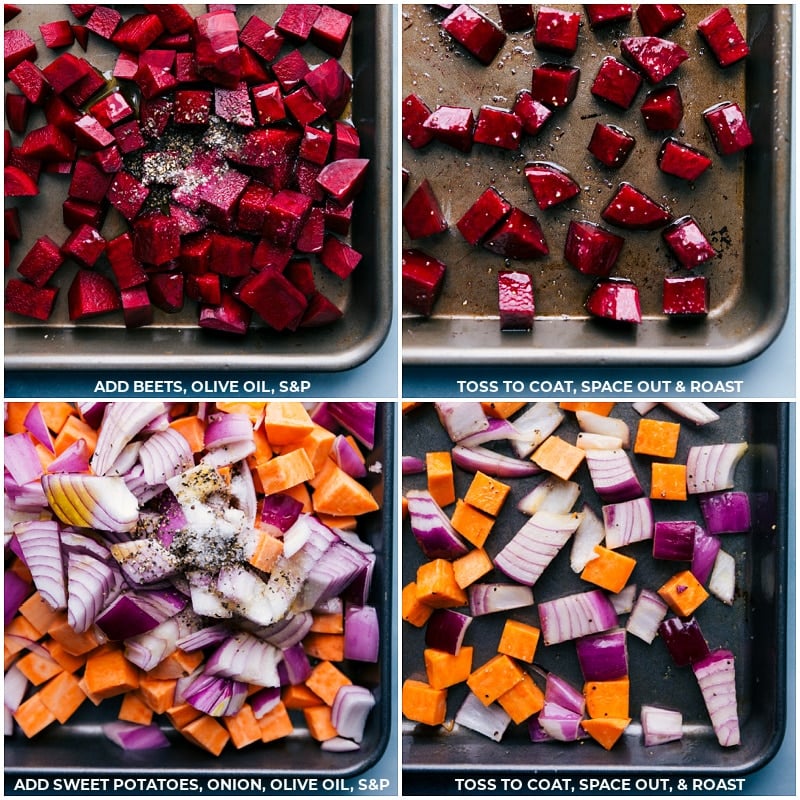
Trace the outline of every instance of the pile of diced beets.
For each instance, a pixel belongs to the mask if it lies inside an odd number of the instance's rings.
[[[354,199],[363,186],[369,161],[361,156],[358,130],[342,117],[350,104],[353,80],[340,63],[358,7],[290,4],[273,24],[230,5],[209,5],[207,12],[194,17],[180,4],[144,4],[142,13],[122,14],[116,6],[69,5],[73,20],[57,20],[40,25],[41,41],[50,52],[42,59],[33,38],[22,28],[4,31],[4,69],[12,90],[6,92],[5,197],[24,198],[38,195],[41,172],[64,175],[63,221],[70,234],[60,243],[45,232],[16,263],[18,275],[6,282],[5,310],[43,321],[50,318],[58,290],[51,279],[66,260],[79,265],[67,293],[70,320],[81,320],[121,309],[127,327],[151,324],[155,311],[180,312],[186,298],[197,302],[199,327],[244,335],[255,313],[271,330],[288,331],[331,324],[343,313],[316,285],[315,262],[346,280],[363,256],[348,243]],[[74,55],[75,41],[85,52],[91,36],[119,49],[111,82],[85,58]],[[6,264],[10,263],[10,243],[21,239],[21,225],[43,223],[25,216],[26,200],[5,210]],[[107,240],[101,231],[109,212],[127,220],[127,232]],[[21,10],[6,4],[6,23]],[[307,55],[321,62],[309,66]]]
[[[643,35],[623,37],[619,42],[621,60],[611,55],[603,59],[589,90],[600,102],[625,110],[632,107],[643,82],[653,87],[639,107],[646,129],[665,133],[656,164],[662,172],[694,184],[712,164],[712,158],[675,136],[684,114],[679,85],[665,82],[690,55],[681,47],[664,36],[687,16],[679,5],[642,4],[635,11]],[[482,105],[476,116],[470,107],[440,106],[432,110],[416,92],[405,97],[402,104],[402,136],[415,151],[436,141],[468,154],[475,144],[515,151],[521,150],[524,135],[535,136],[557,112],[576,99],[581,69],[568,63],[543,63],[533,67],[530,88],[522,88],[510,110]],[[690,271],[718,254],[692,215],[677,216],[627,181],[621,181],[600,216],[605,223],[626,230],[659,230],[682,272],[664,278],[662,313],[673,316],[703,316],[710,310],[707,277]],[[542,5],[535,14],[531,4],[500,4],[500,26],[469,4],[449,8],[439,27],[481,64],[490,65],[506,43],[507,33],[530,30],[535,50],[570,58],[577,50],[581,13]],[[618,322],[639,323],[642,318],[637,285],[626,277],[611,275],[625,239],[594,221],[571,219],[567,231],[563,258],[577,270],[596,279],[584,304],[589,315]],[[490,185],[455,224],[465,241],[511,260],[536,259],[550,253],[542,227],[536,218],[510,203]],[[412,313],[430,317],[442,290],[448,266],[417,247],[408,247],[403,252],[403,295],[405,307]],[[507,268],[498,271],[499,314],[501,330],[532,330],[535,310],[533,281],[525,270]],[[722,157],[734,156],[754,141],[741,107],[725,100],[702,112],[715,151]],[[749,48],[729,9],[722,6],[697,24],[698,32],[722,69],[746,57]],[[568,202],[582,189],[563,167],[549,162],[530,162],[523,172],[537,205],[543,211]],[[427,179],[422,181],[405,203],[402,216],[406,234],[413,241],[446,232],[450,226]],[[596,160],[612,170],[623,166],[635,143],[634,137],[617,125],[598,122],[586,147]],[[589,4],[584,7],[589,28],[626,23],[633,18],[633,5]]]

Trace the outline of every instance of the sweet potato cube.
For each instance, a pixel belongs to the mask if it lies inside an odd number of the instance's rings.
[[[451,456],[449,450],[439,452],[428,452],[426,456],[427,486],[430,493],[439,506],[444,507],[455,502],[455,492],[453,468]]]
[[[472,691],[484,705],[488,706],[509,690],[523,678],[524,672],[510,657],[500,653],[473,671],[467,680],[467,684]]]
[[[473,647],[467,646],[462,646],[458,654],[454,655],[443,651],[427,647],[423,652],[428,680],[431,687],[435,689],[445,689],[465,681],[469,676],[472,670]]]
[[[676,454],[681,427],[679,423],[643,418],[639,421],[634,447],[634,453],[648,455],[664,458],[674,458]]]
[[[493,564],[486,551],[480,548],[475,548],[465,555],[453,561],[453,567],[455,580],[459,587],[463,589],[475,582],[485,575],[493,569]]]
[[[402,713],[409,720],[431,726],[441,725],[445,721],[446,711],[447,689],[435,689],[425,682],[408,678],[402,685]]]
[[[498,646],[498,652],[528,663],[533,663],[534,658],[540,635],[540,630],[534,626],[508,618],[505,623]]]
[[[676,500],[686,500],[687,494],[686,465],[680,464],[670,464],[657,462],[652,464],[651,490],[650,495],[651,499]]]
[[[589,718],[627,718],[629,714],[629,701],[630,681],[628,677],[624,677],[613,680],[587,682],[584,686],[583,691],[586,701],[586,708]]]
[[[446,608],[462,606],[467,604],[467,595],[456,582],[452,563],[439,557],[423,564],[417,569],[416,583],[418,600],[423,603],[434,608]]]
[[[433,612],[433,608],[419,600],[417,590],[416,582],[410,582],[404,586],[401,595],[401,615],[402,619],[417,627],[422,627],[427,621]]]
[[[564,480],[568,480],[584,459],[585,451],[570,444],[555,435],[551,435],[538,447],[530,458],[543,469],[556,475]]]
[[[498,514],[510,491],[510,486],[479,471],[475,475],[464,499],[470,505],[493,516]]]
[[[622,590],[626,584],[636,564],[635,559],[597,544],[594,548],[595,556],[589,560],[581,574],[581,578],[609,591],[616,593]]]
[[[522,678],[498,698],[497,702],[509,715],[514,722],[518,724],[527,719],[542,709],[544,705],[544,693],[535,683],[529,674],[523,673]]]
[[[460,534],[476,547],[482,548],[494,524],[494,519],[460,499],[456,502],[456,507],[451,519],[451,524]]]
[[[709,597],[708,593],[695,577],[689,569],[675,575],[671,578],[658,589],[658,593],[676,615],[682,617],[689,617]]]

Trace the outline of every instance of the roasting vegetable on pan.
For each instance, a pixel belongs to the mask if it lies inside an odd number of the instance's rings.
[[[359,686],[360,665],[377,663],[381,644],[372,580],[378,554],[358,531],[380,505],[373,475],[381,468],[370,454],[377,440],[375,403],[304,404],[289,402],[224,403],[109,402],[79,403],[6,403],[6,734],[34,737],[54,722],[66,723],[85,701],[116,703],[120,720],[103,728],[108,738],[127,750],[171,745],[160,724],[168,721],[185,738],[217,756],[230,742],[235,748],[286,737],[301,726],[327,750],[357,750],[376,699],[374,678]]]
[[[501,412],[488,402],[439,402],[432,413],[415,406],[407,410],[409,430],[414,430],[416,414],[442,426],[454,454],[447,471],[448,495],[439,503],[428,489],[406,488],[409,532],[424,559],[403,588],[402,619],[425,633],[424,672],[405,675],[402,712],[409,721],[429,726],[454,725],[498,741],[522,724],[533,741],[593,739],[610,750],[638,718],[646,747],[682,738],[685,715],[677,698],[651,696],[633,703],[645,690],[636,686],[636,676],[648,669],[647,662],[631,664],[643,645],[668,656],[679,670],[691,666],[720,746],[739,744],[734,654],[725,648],[729,630],[699,630],[705,602],[734,606],[737,554],[719,546],[729,535],[750,533],[752,524],[747,492],[735,489],[737,464],[747,451],[746,442],[716,442],[713,421],[720,416],[705,404],[665,404],[660,417],[649,416],[657,404],[636,404],[641,418],[630,426],[614,414],[614,403],[535,403]],[[406,456],[419,466],[405,474],[409,486],[425,479],[423,457],[427,456],[429,490],[439,479],[443,451],[418,452],[407,447]],[[662,490],[665,479],[656,467],[678,468],[683,492]],[[559,673],[569,658],[576,658],[584,683],[577,687]],[[539,472],[526,474],[508,463],[536,463]],[[443,438],[425,435],[407,439],[419,446]],[[463,453],[480,452],[480,466]],[[731,630],[737,625],[736,611],[730,611]],[[706,444],[684,444],[690,435]],[[569,559],[560,553],[570,545]]]

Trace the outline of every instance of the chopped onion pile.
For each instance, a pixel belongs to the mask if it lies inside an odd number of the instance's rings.
[[[6,403],[5,471],[6,714],[8,735],[19,731],[29,739],[56,721],[65,723],[83,702],[117,698],[120,719],[103,727],[107,737],[125,750],[170,746],[170,724],[190,742],[218,756],[227,744],[237,748],[286,737],[299,727],[333,753],[360,748],[376,698],[381,641],[373,578],[378,553],[361,535],[371,532],[382,489],[374,448],[379,438],[376,403],[321,403],[312,407],[289,401],[240,403],[109,402],[100,404]]]
[[[403,715],[412,723],[461,727],[498,742],[514,729],[524,730],[533,742],[593,739],[610,750],[638,715],[645,748],[681,739],[688,712],[677,708],[681,696],[652,696],[652,689],[631,682],[652,667],[639,663],[633,671],[628,662],[649,645],[658,664],[666,656],[677,669],[692,669],[720,746],[727,747],[740,743],[735,684],[735,656],[726,648],[739,622],[733,614],[730,630],[701,631],[694,612],[705,602],[735,606],[737,562],[733,534],[748,535],[757,528],[747,492],[734,490],[737,465],[747,452],[747,444],[716,439],[714,423],[725,415],[701,403],[634,404],[624,421],[603,403],[444,403],[435,403],[435,415],[416,404],[408,412],[403,459],[408,526],[420,552],[404,559],[403,619],[424,632],[426,683],[417,669],[403,685]],[[655,462],[685,470],[684,499],[664,500],[655,486]],[[682,435],[697,443],[671,449],[660,440],[637,436],[638,415],[664,420],[662,429],[647,423],[647,435],[674,435],[676,415],[687,426]],[[426,476],[426,452],[447,449],[452,467],[452,493],[441,490],[449,480],[440,470]],[[438,418],[447,438],[434,429]],[[577,673],[584,685],[570,683]]]

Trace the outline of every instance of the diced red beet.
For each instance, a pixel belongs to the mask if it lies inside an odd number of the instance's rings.
[[[692,146],[670,137],[663,141],[657,160],[659,169],[666,173],[692,182],[701,176],[712,164],[712,160],[703,153]]]
[[[63,262],[64,258],[60,251],[59,247],[47,234],[39,237],[17,267],[17,271],[25,278],[38,288],[42,287],[47,283]]]
[[[5,301],[5,311],[43,321],[48,320],[51,315],[58,289],[54,287],[45,287],[39,288],[29,283],[12,277],[6,284]]]
[[[352,23],[352,16],[345,12],[327,5],[323,5],[311,28],[310,37],[311,41],[321,49],[337,58],[341,57],[350,34]]]
[[[533,326],[535,309],[534,296],[531,276],[524,271],[510,270],[501,270],[498,274],[498,301],[501,331],[531,330]]]
[[[637,324],[641,322],[641,314],[638,288],[634,282],[626,278],[603,277],[599,279],[592,288],[585,303],[586,310],[594,316],[616,322]]]
[[[642,30],[646,35],[661,36],[676,26],[685,18],[686,14],[680,5],[672,4],[640,4],[637,8],[636,14]]]
[[[718,255],[700,228],[696,220],[691,215],[686,215],[677,219],[662,231],[662,237],[681,266],[690,269]]]
[[[624,239],[594,223],[584,220],[572,220],[569,225],[565,245],[564,254],[566,261],[584,274],[599,276],[607,276],[617,261],[624,243]]]
[[[425,121],[430,117],[431,111],[421,98],[412,93],[405,97],[402,103],[402,137],[412,148],[417,149],[424,147],[434,139],[434,131],[424,126]]]
[[[308,196],[289,190],[282,190],[274,195],[267,203],[265,207],[266,212],[264,230],[266,236],[279,245],[289,245],[295,242],[310,212],[312,200]]]
[[[343,241],[334,236],[330,235],[325,237],[323,248],[320,254],[320,262],[341,279],[347,278],[358,265],[362,259],[362,254]]]
[[[24,173],[33,181],[38,184],[39,179],[42,169],[42,162],[38,159],[27,157],[20,152],[20,148],[12,148],[9,157],[9,166],[18,168]]]
[[[634,137],[616,125],[601,123],[596,123],[587,149],[599,161],[609,168],[619,168],[624,164],[634,147],[636,141]]]
[[[650,130],[674,130],[678,128],[683,116],[683,103],[678,85],[667,85],[650,91],[641,106],[641,111],[646,127]]]
[[[159,309],[168,313],[178,313],[184,306],[185,276],[179,272],[155,272],[149,274],[149,279],[146,285],[151,302]]]
[[[591,88],[591,94],[624,109],[628,109],[633,102],[642,82],[642,76],[637,72],[612,56],[607,56],[603,60]]]
[[[78,146],[83,149],[94,150],[98,150],[114,144],[115,140],[113,134],[101,125],[98,120],[89,114],[84,114],[75,123],[73,127],[74,139]]]
[[[70,320],[75,321],[121,309],[121,300],[118,292],[111,281],[100,273],[87,269],[78,269],[68,290],[68,307]]]
[[[736,102],[724,101],[703,111],[703,117],[712,139],[716,151],[721,155],[732,155],[750,146],[753,142],[753,136],[741,107]]]
[[[144,263],[159,266],[167,263],[178,256],[180,252],[180,238],[176,222],[171,217],[159,212],[154,212],[138,217],[133,223],[133,240],[135,257]]]
[[[272,270],[263,270],[248,278],[243,282],[239,295],[240,300],[255,311],[269,326],[278,331],[297,329],[308,303],[304,295],[282,273]]]
[[[295,244],[297,251],[301,253],[318,253],[322,251],[326,232],[325,217],[324,210],[318,206],[313,206],[305,223],[299,234]]]
[[[250,94],[246,83],[240,82],[235,89],[231,89],[223,87],[216,87],[214,93],[214,112],[218,117],[239,127],[250,128],[255,127],[255,120],[250,101]]]
[[[721,7],[702,20],[697,25],[697,29],[709,46],[720,66],[724,68],[746,57],[749,53],[749,47],[728,7]]]
[[[141,53],[148,49],[164,31],[164,27],[158,15],[151,13],[142,13],[132,15],[121,24],[113,35],[112,40],[121,50],[131,51]]]
[[[410,311],[427,317],[431,315],[433,308],[441,293],[447,268],[445,264],[424,252],[416,249],[405,249],[402,255],[402,292],[403,302]]]
[[[266,204],[274,193],[265,185],[257,181],[251,181],[244,190],[239,200],[237,211],[237,225],[241,230],[252,233],[262,233],[266,216]]]
[[[106,40],[110,40],[122,21],[122,15],[114,9],[106,6],[96,6],[89,16],[86,22],[86,27],[91,31]]]
[[[242,29],[239,36],[241,42],[246,45],[265,61],[269,63],[273,62],[278,55],[284,42],[283,36],[270,25],[256,15],[252,15]]]
[[[334,127],[333,160],[338,160],[344,158],[357,158],[360,154],[360,137],[357,129],[351,123],[340,120],[335,120]]]
[[[97,70],[86,62],[87,67],[86,74],[75,84],[69,87],[63,92],[63,96],[76,107],[83,106],[92,97],[98,92],[105,88],[106,81],[103,75]]]
[[[308,87],[303,86],[286,95],[284,99],[285,106],[289,114],[301,128],[307,125],[315,122],[325,115],[326,111],[325,107],[313,94]]]
[[[441,27],[481,63],[487,65],[492,62],[506,41],[506,33],[488,18],[471,6],[462,3],[440,22]]]
[[[73,15],[78,19],[82,19],[86,17],[96,8],[96,4],[69,4],[68,7]]]
[[[541,50],[546,50],[568,56],[574,54],[577,49],[580,23],[580,14],[562,9],[543,6],[538,9],[533,36],[534,47]]]
[[[212,95],[211,91],[200,89],[180,89],[175,92],[174,101],[173,121],[177,125],[206,126],[209,122],[212,104]]]
[[[121,153],[114,143],[110,146],[98,151],[93,152],[90,156],[91,160],[99,166],[106,173],[115,173],[119,171],[123,168],[123,162]]]
[[[573,101],[577,92],[580,76],[580,69],[574,66],[549,63],[534,67],[532,74],[531,94],[534,99],[553,109],[563,108]]]
[[[89,225],[83,224],[73,231],[61,247],[61,253],[66,258],[71,258],[83,266],[89,268],[93,267],[106,248],[106,241],[98,230]]]
[[[479,244],[492,230],[502,222],[512,209],[512,205],[504,199],[494,187],[488,187],[457,222],[457,226],[465,240],[474,246]]]
[[[252,265],[252,259],[253,245],[252,241],[240,236],[224,234],[216,231],[211,234],[210,270],[226,277],[244,277],[250,273]]]
[[[311,197],[313,202],[320,203],[324,200],[324,192],[317,183],[317,179],[322,171],[322,166],[298,157],[295,167],[294,173],[290,182],[290,188]]]
[[[475,125],[473,112],[471,108],[451,106],[440,106],[427,118],[422,127],[430,131],[435,139],[465,153],[471,152]]]
[[[106,255],[120,290],[128,290],[144,284],[148,281],[148,277],[140,262],[134,256],[132,240],[130,234],[126,232],[107,242]]]
[[[184,86],[201,82],[202,78],[197,71],[196,64],[196,60],[193,52],[177,52],[175,58],[174,71],[176,82]]]
[[[14,83],[33,105],[42,105],[51,90],[50,84],[41,69],[28,60],[23,60],[8,73],[8,79]]]
[[[214,306],[219,305],[222,301],[222,285],[219,273],[205,273],[203,274],[187,274],[185,278],[185,290],[187,297],[198,302]]]
[[[4,30],[4,69],[6,76],[16,66],[25,60],[34,61],[38,56],[35,44],[28,33],[21,29]]]
[[[679,45],[672,41],[653,36],[626,37],[620,41],[620,49],[624,57],[643,72],[647,81],[652,84],[658,83],[670,75],[685,61],[689,58],[689,54]]]
[[[144,8],[149,12],[157,15],[161,21],[165,29],[172,34],[187,32],[191,30],[193,22],[191,15],[182,4],[168,4],[155,3],[151,4],[144,4]]]
[[[100,100],[90,106],[89,113],[95,117],[100,124],[107,128],[114,126],[133,116],[135,112],[121,92],[112,92]]]
[[[234,89],[239,82],[241,73],[241,62],[239,48],[239,27],[235,14],[224,9],[200,15],[194,19],[194,32],[196,63],[198,72],[212,83]]]
[[[25,138],[19,148],[20,154],[26,157],[37,159],[41,161],[61,161],[74,159],[76,151],[75,145],[65,133],[53,125],[49,124],[30,131]]]
[[[157,139],[162,136],[172,116],[174,102],[172,98],[159,97],[143,100],[140,104],[140,126],[143,134],[150,139]]]
[[[518,150],[520,147],[522,131],[522,122],[516,114],[510,111],[490,106],[482,106],[479,110],[478,116],[474,131],[473,140],[478,143],[498,147],[509,150]]]
[[[9,128],[18,133],[22,133],[26,132],[31,106],[30,102],[24,95],[6,92],[6,117]]]
[[[304,127],[303,137],[300,147],[299,156],[318,165],[324,165],[326,162],[333,143],[333,135],[322,129],[308,125]]]
[[[286,114],[281,86],[276,82],[251,87],[251,92],[259,124],[263,126],[278,122],[286,118]]]
[[[284,92],[289,92],[302,82],[310,71],[310,67],[303,56],[300,51],[295,49],[289,52],[288,54],[272,64],[272,71]]]
[[[141,327],[151,324],[154,318],[154,312],[145,286],[138,286],[128,289],[121,289],[120,295],[125,325],[129,328]]]
[[[586,13],[590,28],[595,29],[605,25],[609,25],[615,23],[623,23],[631,20],[633,15],[633,6],[630,4],[586,4],[584,7]]]
[[[414,192],[404,206],[402,215],[403,223],[407,233],[411,239],[423,238],[444,232],[449,227],[429,181],[425,179]]]
[[[39,192],[38,183],[17,166],[9,165],[4,168],[4,196],[10,197],[36,196]]]
[[[660,205],[628,182],[622,182],[608,204],[601,213],[602,218],[608,222],[625,228],[647,230],[658,228],[664,226],[672,220],[672,216],[668,209]]]
[[[149,188],[132,175],[126,171],[120,171],[114,177],[108,189],[106,196],[109,202],[124,218],[130,222],[139,214],[150,192]]]
[[[326,228],[331,232],[340,234],[345,236],[349,233],[351,225],[353,208],[353,202],[343,206],[329,198],[325,201],[324,212],[324,216]]]
[[[534,99],[529,90],[525,89],[520,91],[517,95],[512,110],[521,121],[523,130],[526,134],[535,135],[553,114],[552,110],[542,103]]]
[[[141,149],[145,147],[145,142],[138,120],[132,119],[118,125],[111,129],[120,152],[126,155]]]
[[[253,255],[253,268],[257,270],[268,269],[273,269],[277,271],[282,271],[288,264],[294,254],[293,247],[278,245],[264,236],[256,245]]]
[[[317,180],[319,185],[342,205],[347,205],[360,190],[363,184],[370,159],[359,158],[336,160],[326,165],[321,172]]]
[[[71,25],[72,30],[75,40],[84,52],[86,52],[88,44],[89,32],[88,28],[84,25]]]
[[[290,4],[284,11],[276,24],[276,29],[287,38],[298,43],[302,43],[308,40],[315,22],[321,11],[321,6],[314,4]]]
[[[535,258],[547,255],[549,251],[543,232],[536,218],[517,208],[512,208],[507,217],[490,234],[483,245],[487,250],[510,259],[520,260]]]
[[[323,294],[320,291],[316,290],[308,299],[308,305],[299,325],[300,328],[311,328],[325,326],[337,321],[342,318],[343,312]]]
[[[209,267],[211,248],[211,237],[209,232],[202,232],[198,236],[190,237],[184,237],[181,242],[179,261],[181,267],[188,277],[189,274],[202,274],[207,272]]]
[[[534,24],[534,16],[532,4],[498,4],[498,11],[503,29],[508,32],[516,32],[526,30],[532,28]]]
[[[18,6],[11,4],[4,4],[4,22],[6,23],[13,19],[20,13],[22,9]]]
[[[525,176],[539,208],[543,210],[561,204],[578,195],[581,191],[580,186],[562,166],[548,162],[531,162],[525,166]]]
[[[690,276],[665,276],[663,284],[662,309],[664,314],[671,316],[696,316],[707,315],[709,311],[709,289],[707,277],[698,275]]]
[[[170,69],[166,69],[163,65],[140,61],[133,79],[140,89],[143,97],[147,100],[151,100],[173,90],[178,83],[177,79]],[[140,111],[140,121],[144,121]]]
[[[10,241],[20,241],[22,233],[19,211],[18,207],[4,208],[4,238]]]
[[[80,81],[86,74],[86,67],[82,59],[78,58],[71,53],[65,52],[60,55],[49,64],[42,69],[44,74],[56,94],[60,94]]]
[[[294,259],[289,264],[284,271],[284,275],[289,279],[291,283],[303,293],[308,299],[316,291],[316,287],[311,262],[307,259]]]
[[[200,308],[198,323],[199,327],[236,335],[243,336],[250,326],[251,310],[238,300],[230,292],[223,292],[221,304],[214,306],[205,305]]]
[[[350,101],[352,93],[352,80],[350,76],[343,68],[337,59],[331,58],[308,72],[305,77],[305,83],[314,95],[321,103],[331,118],[336,119],[342,114]]]
[[[67,198],[62,204],[62,215],[65,226],[70,230],[74,230],[83,224],[87,224],[99,230],[102,226],[106,210],[106,206],[87,202],[73,198]]]

